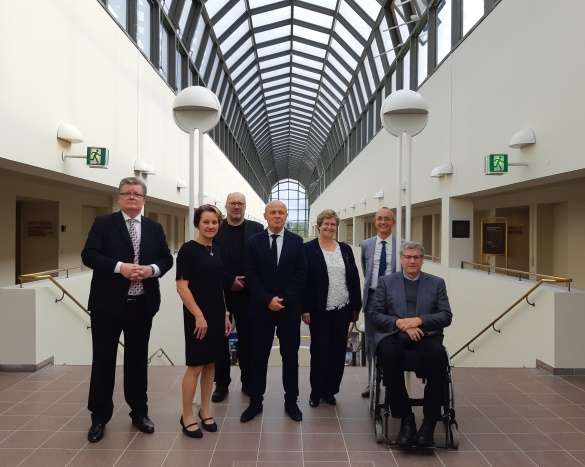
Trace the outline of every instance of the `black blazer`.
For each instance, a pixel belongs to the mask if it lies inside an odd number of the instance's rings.
[[[308,313],[325,312],[327,300],[329,283],[329,278],[324,256],[317,238],[304,244],[304,249],[307,257],[308,267],[307,278],[303,295],[303,311]],[[339,244],[345,266],[346,276],[346,284],[349,292],[350,304],[350,310],[359,312],[362,304],[361,297],[360,280],[352,249],[348,244],[341,242]]]
[[[302,302],[301,294],[304,286],[307,272],[307,263],[303,248],[303,238],[287,230],[284,231],[283,244],[278,266],[273,265],[270,255],[270,243],[267,229],[250,237],[246,243],[245,264],[245,270],[246,282],[251,292],[250,309],[250,314],[265,313],[272,313],[267,307],[275,295],[282,298],[283,312],[295,313],[300,315]]]
[[[124,221],[123,214],[119,212],[98,216],[94,222],[81,255],[84,264],[93,269],[88,308],[93,313],[104,313],[114,315],[121,313],[125,304],[131,282],[121,274],[113,272],[117,262],[134,263],[134,252],[128,229]],[[160,270],[162,276],[173,267],[173,258],[170,252],[162,226],[158,223],[142,216],[141,225],[140,264],[156,264]],[[143,282],[146,299],[147,309],[153,317],[159,309],[161,300],[159,281],[158,278],[151,277]]]

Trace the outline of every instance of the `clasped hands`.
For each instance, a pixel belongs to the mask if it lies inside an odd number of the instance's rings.
[[[418,341],[424,336],[424,331],[419,327],[423,324],[421,319],[418,316],[413,318],[403,318],[396,320],[395,324],[397,329],[404,332],[409,336],[411,340]]]
[[[280,311],[285,308],[282,304],[283,298],[281,298],[275,295],[268,305],[268,308],[272,311]]]
[[[120,273],[126,278],[132,281],[139,282],[146,279],[150,278],[153,274],[152,267],[149,265],[142,265],[130,263],[122,263],[120,270]]]
[[[245,282],[245,276],[236,276],[230,288],[232,292],[236,292],[240,291],[244,289],[246,285]]]

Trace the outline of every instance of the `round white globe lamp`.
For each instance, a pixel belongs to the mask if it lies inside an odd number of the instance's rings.
[[[402,136],[406,134],[406,198],[405,202],[406,208],[406,227],[405,240],[410,241],[411,232],[411,139],[422,131],[426,126],[429,116],[429,112],[427,103],[423,96],[413,90],[398,90],[389,95],[382,104],[380,115],[382,126],[392,135],[398,137],[396,180],[396,201],[397,205],[396,212],[397,218],[396,235],[398,239],[402,238]],[[395,255],[396,269],[401,270],[399,255]]]

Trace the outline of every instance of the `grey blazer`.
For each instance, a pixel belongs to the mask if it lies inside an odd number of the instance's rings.
[[[400,332],[395,325],[398,319],[408,317],[406,311],[406,298],[403,274],[400,270],[399,272],[379,278],[377,289],[373,296],[373,301],[370,318],[374,328],[373,343],[373,350],[377,347],[378,343],[386,336]],[[416,315],[422,319],[423,323],[422,328],[426,335],[442,335],[443,328],[448,327],[452,321],[452,314],[447,294],[444,280],[437,276],[421,272],[420,274],[416,308]]]
[[[375,247],[376,247],[376,236],[364,240],[361,245],[361,264],[364,277],[363,299],[362,301],[364,316],[367,308],[368,296],[368,292],[370,288],[372,271],[373,271]],[[396,272],[395,260],[397,251],[395,237],[396,236],[392,235],[392,256],[393,260],[391,266],[391,273]]]

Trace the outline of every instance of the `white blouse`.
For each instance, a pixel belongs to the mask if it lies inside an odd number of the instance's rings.
[[[349,293],[346,282],[346,271],[340,247],[337,245],[335,251],[327,251],[321,247],[327,268],[329,280],[328,293],[327,297],[326,310],[340,309],[349,303]]]

